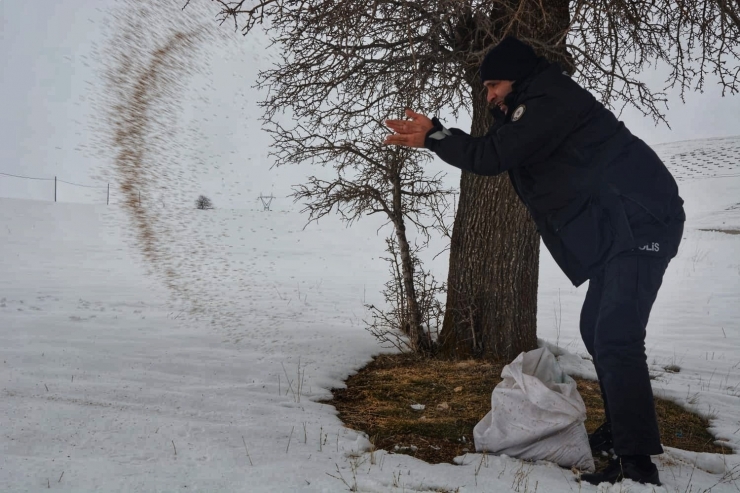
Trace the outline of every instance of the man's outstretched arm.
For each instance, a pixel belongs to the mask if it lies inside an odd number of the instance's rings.
[[[574,111],[550,97],[544,96],[530,99],[516,120],[494,128],[484,137],[473,137],[457,129],[445,129],[437,120],[433,120],[407,109],[406,115],[411,120],[389,120],[385,123],[396,133],[387,137],[384,143],[389,144],[430,149],[444,161],[460,169],[481,175],[496,175],[519,165],[533,157],[545,158],[560,145],[569,131],[573,128],[576,120]]]
[[[487,138],[475,138],[458,129],[447,129],[436,118],[432,119],[408,109],[405,114],[410,120],[387,120],[385,124],[396,133],[386,137],[384,144],[430,149],[444,161],[460,169],[481,175],[495,175],[508,169],[502,166],[497,154]]]

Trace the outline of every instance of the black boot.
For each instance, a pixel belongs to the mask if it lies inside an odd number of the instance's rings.
[[[601,472],[582,474],[580,480],[596,485],[607,482],[612,484],[627,479],[640,483],[647,483],[660,486],[659,474],[657,468],[651,461],[649,456],[622,456],[615,459],[610,460],[609,465]]]
[[[613,444],[611,426],[609,422],[605,422],[596,429],[593,433],[588,435],[589,444],[593,452],[608,452],[613,448]]]

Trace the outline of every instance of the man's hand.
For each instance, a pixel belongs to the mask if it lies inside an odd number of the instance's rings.
[[[386,120],[386,125],[396,133],[386,137],[384,141],[385,145],[400,145],[409,147],[424,148],[425,139],[426,135],[434,126],[431,120],[426,116],[416,113],[410,109],[406,109],[405,114],[411,120]]]

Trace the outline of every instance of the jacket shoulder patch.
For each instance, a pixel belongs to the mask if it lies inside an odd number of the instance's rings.
[[[513,112],[511,120],[514,122],[518,121],[522,116],[526,110],[526,106],[522,104],[517,107]]]

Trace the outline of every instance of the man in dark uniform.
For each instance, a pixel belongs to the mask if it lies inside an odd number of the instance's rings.
[[[590,281],[581,315],[580,328],[583,341],[594,362],[604,399],[606,422],[588,438],[594,450],[612,450],[617,456],[604,471],[580,476],[590,483],[615,482],[626,478],[645,483],[660,484],[658,472],[649,456],[663,453],[661,445],[645,350],[647,320],[669,262],[676,254],[683,232],[685,216],[675,180],[651,147],[629,132],[616,117],[556,65],[536,56],[531,47],[509,36],[488,52],[479,70],[494,121],[485,137],[473,137],[458,129],[447,129],[437,120],[406,110],[407,120],[390,120],[385,123],[395,132],[384,143],[430,149],[446,162],[465,171],[481,175],[494,175],[507,171],[516,192],[529,211],[549,252],[575,286]]]

